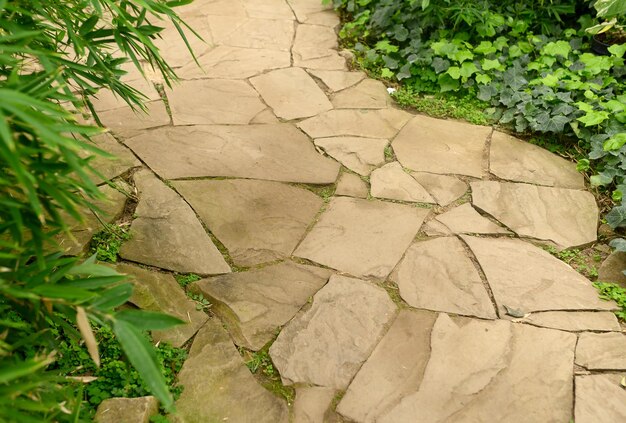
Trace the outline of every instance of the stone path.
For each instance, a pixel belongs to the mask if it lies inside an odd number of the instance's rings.
[[[626,422],[626,392],[619,384],[626,372],[626,337],[613,313],[615,303],[600,300],[590,281],[539,247],[542,243],[561,249],[595,243],[599,209],[573,164],[546,151],[486,127],[410,114],[395,108],[383,84],[348,69],[347,55],[337,49],[338,16],[315,0],[197,0],[179,12],[202,36],[207,44],[191,39],[202,68],[198,68],[171,27],[159,45],[182,79],[162,97],[133,70],[126,79],[149,94],[151,115],[137,115],[106,92],[95,104],[112,135],[101,136],[97,143],[120,158],[115,162],[95,162],[105,179],[124,180],[139,199],[130,228],[132,238],[122,246],[119,270],[136,278],[135,307],[170,312],[189,322],[186,326],[154,334],[154,339],[190,346],[190,355],[178,378],[184,389],[177,403],[179,421],[191,422],[501,422]],[[285,385],[296,387],[295,404],[262,387],[244,364],[242,349],[268,352]],[[199,274],[201,278],[186,289],[211,301],[210,315],[198,311],[171,274]],[[76,241],[66,248],[77,254],[98,227],[95,217],[75,229]],[[107,221],[113,221],[124,211],[124,196],[102,185],[109,199]]]

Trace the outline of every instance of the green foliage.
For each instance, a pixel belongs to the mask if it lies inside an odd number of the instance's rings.
[[[251,352],[240,347],[240,353],[244,354],[245,363],[252,373],[256,375],[262,385],[267,389],[285,398],[288,404],[292,403],[295,397],[295,390],[291,387],[287,387],[282,384],[280,376],[271,359],[268,352],[270,346],[266,346],[257,352]]]
[[[545,250],[568,264],[584,276],[593,280],[598,277],[598,270],[596,264],[603,259],[597,252],[593,252],[593,249],[588,249],[584,251],[577,249],[571,249],[558,251],[555,247],[545,247]]]
[[[117,262],[119,251],[123,242],[130,239],[130,234],[128,228],[115,225],[106,224],[103,229],[95,234],[92,238],[90,245],[90,251],[92,254],[96,254],[96,258],[100,261],[109,262],[113,263]]]
[[[202,295],[204,294],[196,293],[192,293],[188,292],[188,296],[195,302],[195,306],[196,310],[201,311],[208,311],[212,304]]]
[[[195,274],[191,273],[189,274],[179,274],[175,275],[175,278],[179,284],[182,288],[186,288],[189,284],[195,281],[197,281],[201,279],[201,277]]]
[[[626,289],[623,288],[616,284],[610,283],[599,282],[595,282],[593,285],[599,290],[601,298],[607,300],[614,300],[620,308],[620,310],[615,312],[618,318],[626,323]]]

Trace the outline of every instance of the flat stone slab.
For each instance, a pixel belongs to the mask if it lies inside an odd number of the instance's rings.
[[[621,331],[620,325],[614,313],[610,312],[591,312],[579,311],[573,312],[554,311],[550,312],[532,313],[521,321],[540,326],[550,328],[576,332],[581,331]]]
[[[297,19],[301,23],[306,23],[321,24],[327,21],[327,18],[320,17],[321,14],[326,13],[334,14],[331,5],[323,4],[315,0],[286,0],[292,9]]]
[[[314,25],[298,25],[292,49],[293,61],[293,65],[295,66],[313,69],[332,70],[347,70],[346,66],[345,59],[339,55],[337,51],[338,47],[337,36],[334,30],[329,27]]]
[[[519,239],[501,238],[483,238],[462,236],[463,240],[469,245],[486,276],[502,315],[506,314],[505,306],[524,313],[540,311],[569,310],[613,310],[616,306],[613,302],[601,300],[591,282],[566,264],[545,251]]]
[[[258,384],[246,366],[219,320],[211,318],[201,329],[195,338],[188,356],[178,376],[178,383],[185,388],[176,402],[177,417],[179,422],[242,422],[287,423],[289,419],[289,412],[285,402]]]
[[[576,352],[576,364],[591,370],[626,370],[626,335],[619,333],[582,333],[579,337]]]
[[[413,392],[419,385],[429,359],[431,331],[436,319],[437,314],[425,311],[404,309],[400,311],[389,330],[363,365],[351,383],[347,391],[338,405],[337,410],[340,414],[354,421],[361,423],[373,423],[392,408],[405,396]]]
[[[337,187],[335,191],[335,195],[346,196],[361,198],[367,198],[369,190],[366,183],[358,176],[354,174],[348,173],[343,173],[340,177],[337,183]]]
[[[170,22],[159,22],[159,26],[166,28],[160,33],[161,37],[153,40],[164,60],[173,68],[178,68],[190,63],[195,63],[192,55],[176,27]],[[185,22],[198,34],[203,38],[198,38],[194,33],[187,28],[181,25],[193,53],[197,57],[203,56],[215,47],[206,16],[184,17]],[[177,12],[184,14],[182,7]]]
[[[294,417],[294,422],[303,423],[325,423],[324,417],[331,404],[333,398],[335,394],[335,390],[331,388],[319,387],[304,387],[296,390],[296,396],[293,409]]]
[[[279,19],[286,19],[295,20],[295,17],[289,5],[283,0],[247,0],[243,5],[247,12],[248,16],[256,18]]]
[[[454,320],[442,313],[433,326],[430,341],[430,356],[420,384],[413,386],[414,392],[404,396],[396,406],[376,421],[383,423],[404,423],[464,421],[484,422],[491,421],[510,421],[565,422],[571,419],[573,394],[572,373],[576,335],[565,332],[512,324],[502,320],[490,321],[458,318]],[[516,395],[511,394],[513,388]]]
[[[356,84],[365,78],[367,76],[362,72],[351,72],[338,70],[309,70],[309,73],[318,78],[333,92],[341,91]]]
[[[214,42],[219,45],[225,45],[237,47],[267,49],[286,51],[290,50],[292,41],[294,36],[294,25],[292,20],[286,19],[268,19],[237,17],[207,16]]]
[[[431,195],[437,202],[440,206],[445,206],[462,197],[468,191],[468,185],[461,180],[453,176],[436,174],[421,172],[412,172],[411,174]]]
[[[597,238],[596,231],[599,213],[594,197],[590,192],[568,189],[534,186],[529,184],[507,183],[502,183],[494,181],[482,181],[471,183],[473,205],[491,215],[521,236],[551,241],[564,248],[575,247],[595,242]]]
[[[393,162],[373,171],[370,178],[371,188],[371,193],[373,197],[411,202],[428,203],[434,204],[435,200],[430,195],[416,180],[403,170],[402,166],[397,162]]]
[[[94,421],[98,423],[115,423],[124,422],[149,423],[151,417],[159,413],[159,404],[157,399],[152,396],[145,396],[136,398],[110,398],[103,401],[99,405],[95,416]]]
[[[540,185],[578,189],[584,189],[584,176],[576,170],[575,164],[544,149],[495,130],[492,136],[490,152],[490,172],[502,179],[518,182],[523,182]]]
[[[203,80],[182,81],[169,90],[167,94],[172,114],[174,125],[203,124],[248,124],[259,113],[266,108],[259,98],[257,93],[246,82],[242,81],[219,79]]]
[[[444,225],[436,219],[431,219],[423,225],[421,230],[428,236],[431,237],[443,236],[452,235],[452,232]]]
[[[239,272],[201,280],[191,286],[192,291],[201,293],[213,303],[212,309],[226,324],[237,345],[257,351],[274,338],[277,329],[287,323],[318,290],[324,286],[331,274],[330,270],[287,262],[281,263],[245,272]]]
[[[369,175],[372,170],[385,162],[384,150],[389,143],[387,139],[374,138],[352,137],[332,137],[328,138],[319,138],[314,141],[316,146],[322,149],[329,155],[351,170],[365,176]]]
[[[128,264],[119,264],[115,267],[118,272],[129,275],[134,286],[134,290],[129,302],[144,310],[164,313],[178,318],[187,323],[159,331],[152,331],[152,337],[155,342],[169,342],[175,347],[180,347],[188,341],[208,319],[207,313],[196,310],[194,302],[189,299],[172,275],[148,270]]]
[[[308,190],[297,188],[281,183],[268,181],[233,179],[229,180],[198,180],[174,182],[174,186],[197,212],[200,218],[227,249],[236,265],[249,266],[290,256],[304,235],[307,228],[313,221],[323,203],[322,199]]]
[[[114,133],[124,138],[129,138],[138,134],[143,133],[145,129],[163,126],[170,124],[170,118],[163,102],[159,100],[145,103],[147,109],[146,112],[133,110],[128,106],[98,113],[98,116],[104,126],[108,128]]]
[[[344,90],[334,95],[332,99],[333,106],[338,109],[382,109],[387,107],[391,101],[386,87],[382,82],[371,79],[366,79],[352,87]]]
[[[311,137],[316,139],[325,137],[344,136],[367,137],[375,138],[390,139],[394,137],[400,128],[410,119],[411,115],[405,112],[395,109],[384,109],[380,110],[332,110],[321,114],[315,117],[307,119],[299,123],[298,126]]]
[[[436,217],[436,219],[447,227],[451,232],[456,234],[463,233],[490,234],[511,234],[508,230],[492,222],[488,219],[480,215],[469,203],[465,203],[446,212]]]
[[[120,252],[121,258],[182,273],[217,274],[230,272],[230,268],[213,243],[196,217],[193,211],[182,198],[147,170],[142,170],[134,175],[135,183],[139,193],[139,203],[135,212],[137,216],[132,223],[130,232],[132,237],[122,245]]]
[[[310,117],[334,108],[324,93],[310,76],[302,68],[289,68],[272,71],[249,80],[264,100],[273,110],[275,115],[282,119],[289,120]]]
[[[384,278],[389,274],[410,244],[430,210],[404,205],[378,201],[373,201],[344,197],[335,197],[330,202],[326,211],[293,254],[357,276]]]
[[[340,165],[332,160],[319,155],[308,138],[293,126],[288,124],[272,124],[266,125],[231,126],[204,126],[163,128],[131,139],[127,143],[155,172],[168,179],[191,177],[235,177],[292,182],[320,184],[334,183],[338,176]]]
[[[626,390],[621,386],[620,382],[625,375],[623,374],[597,374],[593,375],[584,375],[575,377],[575,390],[576,394],[575,405],[575,423],[621,422],[619,421],[626,421]]]
[[[616,283],[621,286],[626,288],[626,276],[623,272],[626,268],[626,252],[615,251],[605,259],[598,270],[598,281]]]
[[[101,89],[91,99],[95,111],[102,112],[114,109],[127,107],[128,103],[112,91],[107,89]],[[145,101],[151,101],[160,100],[160,95],[154,86],[152,82],[142,77],[136,79],[125,76],[121,77],[121,81],[145,95],[147,100]]]
[[[400,132],[393,142],[393,147],[398,159],[403,166],[416,171],[443,174],[455,174],[471,176],[480,178],[484,175],[483,162],[483,155],[487,139],[492,131],[490,127],[478,126],[451,120],[442,120],[419,115],[414,117]]]
[[[105,133],[91,138],[97,148],[101,149],[114,156],[113,158],[95,155],[89,163],[100,175],[94,177],[94,181],[99,184],[112,179],[123,174],[133,167],[141,166],[141,163],[129,149],[119,142],[109,133]],[[91,155],[86,150],[85,156]]]
[[[282,331],[269,350],[270,355],[285,384],[302,383],[309,383],[319,386],[344,390],[384,333],[385,325],[391,321],[395,315],[396,307],[384,290],[367,282],[342,276],[333,275],[326,286],[315,295],[310,309],[292,320]]]
[[[497,318],[493,305],[478,272],[467,255],[461,241],[454,237],[442,237],[415,243],[407,250],[404,257],[389,278],[398,284],[401,296],[411,307],[491,319]]]

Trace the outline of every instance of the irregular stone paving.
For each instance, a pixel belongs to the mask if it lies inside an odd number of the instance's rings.
[[[319,0],[199,0],[178,9],[205,41],[188,34],[199,68],[170,24],[158,44],[182,80],[164,92],[153,85],[162,83],[147,66],[148,82],[130,66],[124,80],[147,93],[149,115],[139,114],[106,91],[93,102],[102,122],[112,131],[97,138],[96,145],[118,157],[116,161],[95,160],[90,164],[101,173],[95,181],[114,202],[101,205],[100,219],[110,223],[126,212],[132,238],[122,245],[119,270],[134,276],[132,307],[170,312],[188,323],[153,335],[153,339],[191,348],[177,382],[184,387],[171,420],[185,422],[488,422],[597,422],[626,420],[624,391],[619,382],[626,372],[626,336],[613,312],[617,304],[600,299],[590,281],[541,248],[542,243],[562,249],[596,243],[599,209],[572,162],[491,128],[417,115],[397,109],[382,83],[350,69],[349,55],[339,50],[337,15]],[[244,364],[247,354],[269,354],[277,378],[296,389],[293,405],[261,383]],[[100,225],[93,213],[84,226],[73,227],[77,245],[62,241],[68,254],[79,253]],[[175,282],[174,274],[196,273],[201,279],[183,288]],[[195,307],[184,291],[210,301],[209,316]],[[132,199],[104,184],[111,180]]]

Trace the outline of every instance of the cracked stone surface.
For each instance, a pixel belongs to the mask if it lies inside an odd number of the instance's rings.
[[[304,387],[296,390],[296,398],[294,402],[294,421],[300,423],[325,423],[324,417],[326,412],[329,408],[332,400],[335,394],[335,390],[331,388],[319,387]]]
[[[428,203],[434,204],[435,202],[428,192],[413,178],[406,172],[398,162],[393,162],[373,171],[370,178],[371,184],[371,193],[373,197],[411,202]]]
[[[260,48],[283,51],[289,51],[291,47],[291,42],[294,35],[294,26],[292,20],[282,19],[266,19],[238,17],[209,16],[208,20],[210,28],[215,44],[239,47],[259,49]]]
[[[299,123],[298,126],[300,128],[311,137],[316,139],[318,138],[340,136],[351,136],[389,139],[394,137],[398,131],[409,119],[411,115],[405,112],[395,109],[384,109],[380,110],[332,110],[321,114],[315,117],[307,119]]]
[[[332,28],[318,25],[299,25],[297,28],[292,51],[294,66],[320,70],[347,70],[345,60],[337,51],[338,45],[336,33]]]
[[[515,183],[502,183],[494,181],[471,182],[472,200],[474,206],[486,212],[504,224],[519,235],[542,240],[549,240],[562,247],[567,248],[585,245],[596,241],[597,237],[596,231],[599,212],[594,196],[590,192],[569,189],[545,187]]]
[[[421,172],[412,172],[411,174],[431,195],[437,202],[440,206],[446,206],[461,197],[467,192],[468,188],[467,184],[461,180],[453,176],[436,174]]]
[[[332,102],[334,107],[338,109],[382,109],[387,107],[390,102],[386,87],[382,82],[369,79],[365,79],[354,87],[345,90],[333,96]]]
[[[100,156],[95,156],[89,163],[101,176],[94,181],[99,184],[112,179],[124,173],[134,167],[141,166],[141,163],[128,148],[118,142],[111,134],[106,133],[92,138],[96,147],[101,149],[114,156],[113,158],[107,158]]]
[[[352,72],[328,70],[309,70],[309,73],[318,78],[332,91],[335,92],[343,90],[356,84],[365,78],[367,76],[362,72]]]
[[[579,338],[576,350],[576,364],[591,370],[626,370],[626,354],[623,353],[626,351],[626,335],[619,333],[582,333]]]
[[[508,230],[492,222],[488,219],[480,215],[469,203],[465,203],[446,212],[437,216],[436,219],[447,227],[453,233],[457,234],[461,233],[490,234],[511,234]]]
[[[122,421],[130,421],[138,423],[149,423],[151,417],[159,413],[159,402],[154,396],[146,396],[135,398],[109,398],[101,402],[94,417],[94,421],[98,423],[118,423]]]
[[[278,369],[284,382],[288,384],[299,383],[310,383],[318,386],[345,389],[352,378],[382,336],[386,324],[392,320],[395,314],[396,307],[383,289],[361,280],[337,275],[333,275],[326,286],[315,295],[310,309],[294,319],[285,327],[269,350],[272,360]]]
[[[361,198],[367,198],[369,190],[366,183],[358,176],[354,174],[348,173],[343,173],[338,180],[335,195],[342,196],[347,196]]]
[[[315,140],[315,145],[323,150],[330,156],[340,162],[349,169],[364,176],[369,175],[372,170],[385,162],[384,150],[389,143],[387,139],[354,137],[332,137],[328,138],[319,138]]]
[[[98,115],[103,125],[107,127],[114,133],[123,138],[128,138],[143,133],[145,129],[163,126],[170,124],[170,118],[162,101],[152,101],[145,104],[147,109],[146,112],[133,110],[128,106],[98,113]]]
[[[582,375],[575,378],[576,393],[575,408],[575,420],[578,423],[616,422],[626,421],[626,392],[620,383],[625,374],[597,374],[593,375]]]
[[[569,331],[620,331],[621,328],[615,314],[608,312],[591,312],[579,311],[571,312],[553,311],[549,312],[532,313],[522,321],[538,326]]]
[[[178,68],[193,62],[193,57],[183,39],[180,35],[177,28],[172,23],[159,23],[165,28],[161,33],[162,39],[157,39],[153,41],[158,48],[164,60],[173,68]],[[193,32],[183,26],[182,29],[193,52],[196,57],[201,57],[215,47],[210,30],[208,19],[204,16],[195,16],[193,17],[185,17],[184,20],[202,39],[198,38]]]

